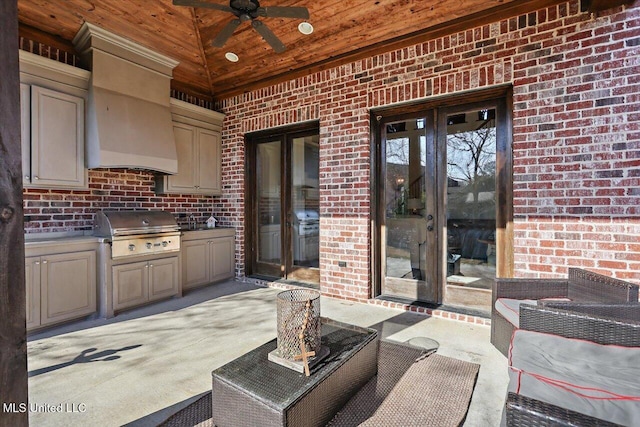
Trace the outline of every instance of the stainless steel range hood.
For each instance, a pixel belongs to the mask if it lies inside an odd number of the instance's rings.
[[[88,23],[84,23],[73,41],[77,49],[89,63],[92,74],[90,84],[87,112],[86,156],[88,168],[123,168],[146,169],[170,174],[177,173],[177,157],[170,108],[170,82],[173,70],[178,62],[135,43]]]

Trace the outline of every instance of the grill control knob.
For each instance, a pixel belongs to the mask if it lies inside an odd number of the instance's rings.
[[[151,249],[152,247],[152,243],[148,242],[147,241],[146,245],[145,245],[147,249]]]
[[[128,247],[129,251],[134,251],[135,249],[135,245],[133,244],[129,244]]]
[[[163,241],[162,244],[163,247],[169,246],[168,245],[169,242],[167,241]]]

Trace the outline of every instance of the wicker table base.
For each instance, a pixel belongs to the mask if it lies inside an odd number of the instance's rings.
[[[267,343],[212,372],[212,420],[217,427],[292,426],[298,427],[315,426],[324,426],[352,395],[377,373],[377,331],[344,324],[327,319],[322,319],[322,345],[329,348],[330,355],[313,368],[310,378],[267,360],[268,353],[276,348],[276,339]]]

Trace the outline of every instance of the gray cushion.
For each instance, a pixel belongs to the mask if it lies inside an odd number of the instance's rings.
[[[640,348],[597,344],[589,341],[565,338],[555,335],[517,329],[514,334],[509,352],[509,372],[510,380],[508,390],[529,397],[601,419],[628,426],[636,425],[640,419]]]
[[[524,300],[504,298],[498,298],[494,305],[497,312],[501,315],[509,322],[517,328],[519,327],[519,308],[521,304],[536,305],[537,301],[528,299]]]

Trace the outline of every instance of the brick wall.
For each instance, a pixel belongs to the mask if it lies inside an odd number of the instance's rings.
[[[92,229],[95,210],[110,210],[161,209],[174,213],[179,223],[187,225],[187,217],[182,217],[178,214],[194,214],[200,223],[204,223],[211,214],[218,215],[223,211],[223,204],[220,197],[212,197],[196,195],[156,195],[154,191],[155,187],[153,172],[118,169],[93,169],[88,172],[89,190],[69,190],[28,188],[23,191],[25,219],[25,229],[26,233],[83,231]]]
[[[321,288],[327,293],[349,299],[367,299],[370,286],[370,146],[369,109],[377,107],[505,84],[513,84],[513,115],[515,276],[527,277],[565,276],[569,266],[580,266],[640,283],[640,99],[640,7],[611,9],[596,16],[580,12],[578,0],[562,4],[341,66],[218,102],[217,109],[226,113],[223,134],[224,156],[231,156],[222,175],[229,189],[227,209],[242,228],[244,190],[243,185],[244,133],[315,119],[320,121],[320,202],[321,224],[320,247]],[[238,264],[244,265],[244,255],[239,253]],[[338,261],[347,261],[347,268],[339,267]]]
[[[580,12],[578,0],[454,34],[303,77],[221,101],[214,107],[226,114],[223,130],[223,197],[163,197],[154,195],[152,176],[147,172],[119,170],[89,170],[90,191],[56,191],[24,190],[28,231],[88,229],[93,210],[108,207],[143,207],[167,209],[176,212],[197,210],[203,220],[210,210],[227,225],[237,227],[236,273],[244,276],[244,133],[316,119],[320,122],[321,288],[328,294],[357,301],[368,298],[370,290],[370,148],[369,109],[504,84],[513,84],[514,226],[516,276],[533,277],[565,276],[568,266],[580,266],[640,283],[640,6],[612,9],[596,16]],[[340,267],[338,261],[346,261],[347,267]]]

